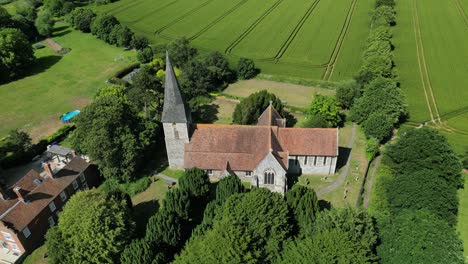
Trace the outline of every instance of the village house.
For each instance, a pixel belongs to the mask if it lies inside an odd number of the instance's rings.
[[[183,99],[169,57],[166,56],[165,97],[162,117],[169,167],[181,169],[196,167],[206,170],[211,179],[219,179],[229,174],[234,174],[244,181],[249,181],[253,187],[264,187],[283,194],[287,191],[287,175],[296,174],[335,174],[338,155],[338,128],[286,128],[286,121],[274,108],[271,103],[259,117],[257,125],[228,125],[206,124],[192,124],[190,112]]]
[[[98,182],[98,171],[96,166],[87,162],[79,156],[74,156],[66,164],[62,163],[43,163],[44,172],[40,173],[34,170],[30,171],[10,188],[0,189],[0,263],[14,263],[23,256],[31,252],[44,242],[44,237],[50,227],[54,226],[63,207],[70,197],[79,190],[85,190],[97,186]]]

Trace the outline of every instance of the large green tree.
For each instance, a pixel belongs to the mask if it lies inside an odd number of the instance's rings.
[[[119,258],[121,252],[129,241],[132,234],[134,225],[131,219],[131,214],[130,210],[127,206],[127,201],[116,199],[116,197],[104,194],[97,190],[81,191],[71,197],[60,216],[60,220],[56,229],[52,229],[51,233],[47,237],[46,244],[51,257],[52,263],[115,263]]]
[[[189,40],[184,37],[173,40],[166,47],[170,57],[171,62],[176,66],[181,67],[183,66],[197,55],[197,50],[191,46]]]
[[[250,79],[254,77],[259,73],[259,69],[257,69],[253,60],[248,58],[241,58],[238,60],[237,67],[237,73],[239,78],[242,79]]]
[[[97,16],[96,16],[91,24],[91,33],[101,39],[109,43],[112,41],[111,37],[111,33],[114,27],[119,24],[119,22],[114,16],[107,14],[101,14]]]
[[[26,69],[34,60],[34,56],[33,52],[32,47],[27,38],[19,29],[11,28],[0,29],[0,83],[8,81],[19,76],[24,73]]]
[[[435,215],[425,210],[408,210],[385,220],[385,222],[379,224],[381,243],[377,251],[382,263],[408,263],[423,264],[455,263],[464,264],[463,245],[455,230],[444,221]]]
[[[342,123],[343,119],[341,112],[340,114],[340,109],[336,101],[335,97],[328,96],[316,95],[313,100],[307,112],[307,116],[310,120],[310,118],[319,117],[323,119],[327,123],[327,127],[337,127]]]
[[[140,163],[139,162],[143,150],[155,140],[156,127],[153,123],[145,122],[139,117],[137,112],[125,99],[114,96],[103,96],[95,99],[92,103],[85,107],[75,121],[77,128],[73,134],[72,144],[79,151],[85,153],[98,164],[101,172],[107,178],[115,178],[121,181],[130,180],[134,175],[134,173]]]
[[[357,81],[351,80],[353,81],[349,81],[343,82],[338,85],[336,89],[336,93],[335,95],[337,104],[344,109],[349,109],[353,104],[355,99],[359,97],[360,96],[360,92],[359,85],[355,82]]]
[[[263,91],[256,92],[245,98],[237,105],[233,113],[233,123],[240,124],[249,125],[256,124],[260,116],[265,110],[269,105],[271,100],[273,106],[278,112],[280,115],[284,116],[283,105],[281,101],[276,95],[272,93],[268,93],[267,90],[261,90]]]
[[[300,230],[299,230],[303,235],[311,233],[313,225],[319,211],[318,199],[315,191],[311,189],[304,186],[299,185],[295,185],[292,189],[287,192],[285,197],[288,205],[292,213],[294,219],[298,226]]]
[[[450,146],[446,138],[437,131],[427,127],[419,129],[411,129],[404,132],[395,143],[387,146],[385,153],[385,162],[394,170],[395,174],[409,174],[424,169],[431,170],[433,174],[440,175],[448,182],[457,187],[463,187],[463,182],[461,176],[461,171],[462,167],[457,155]]]
[[[207,174],[204,170],[197,168],[193,168],[186,170],[184,175],[179,179],[179,188],[187,192],[193,197],[200,199],[200,198],[205,199],[207,198],[210,191],[211,184],[209,178]]]
[[[183,251],[176,259],[174,263],[272,263],[277,259],[282,249],[282,245],[286,240],[291,230],[291,227],[288,221],[288,209],[286,203],[281,195],[273,193],[266,189],[258,188],[248,193],[240,194],[236,194],[229,197],[215,217],[213,224],[213,228],[207,231],[202,235],[192,238]]]
[[[426,209],[444,219],[453,225],[457,220],[458,198],[455,186],[446,181],[442,176],[431,170],[423,169],[418,171],[395,176],[392,180],[385,184],[384,187],[388,201],[389,208],[393,214],[397,214],[406,209],[411,209],[415,210],[422,209]]]
[[[398,122],[406,116],[407,112],[404,97],[394,81],[386,78],[377,78],[366,86],[364,88],[363,96],[357,99],[354,103],[350,113],[350,120],[360,123],[369,118],[370,114],[378,112],[388,116],[392,120],[394,124]]]
[[[383,142],[387,140],[391,137],[393,129],[394,121],[391,117],[385,114],[380,112],[376,112],[371,114],[362,124],[363,129],[368,139],[369,138],[374,138],[380,141],[378,142]]]
[[[54,22],[52,16],[52,14],[46,9],[39,12],[37,17],[35,21],[35,25],[37,29],[39,34],[47,37],[52,35],[53,31]]]
[[[216,200],[220,202],[224,201],[232,195],[237,193],[241,193],[244,192],[244,187],[242,183],[239,178],[235,175],[229,175],[220,180],[216,188]]]
[[[96,15],[93,10],[85,8],[86,9],[76,9],[71,12],[69,16],[69,19],[74,28],[84,32],[90,32],[91,30],[91,25]]]

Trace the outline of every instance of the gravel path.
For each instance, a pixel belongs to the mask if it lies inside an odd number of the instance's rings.
[[[163,174],[160,173],[155,176],[158,177],[166,181],[177,183],[178,183],[178,180],[174,178],[167,176]]]
[[[335,182],[330,185],[323,188],[317,191],[317,195],[322,195],[330,192],[334,190],[343,184],[347,175],[349,171],[349,164],[351,153],[352,152],[350,152],[347,158],[346,163],[346,164]],[[353,126],[350,138],[347,147],[351,149],[351,151],[354,144],[355,135],[357,126],[356,124],[353,124]]]

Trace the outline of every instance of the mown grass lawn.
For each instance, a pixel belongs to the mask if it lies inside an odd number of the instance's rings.
[[[12,129],[20,129],[28,131],[34,139],[50,134],[62,125],[59,118],[63,113],[76,109],[81,109],[90,102],[97,89],[115,72],[121,68],[135,61],[135,53],[131,51],[124,51],[120,48],[109,45],[92,35],[79,32],[71,29],[64,23],[57,23],[53,39],[62,46],[71,49],[70,53],[62,56],[57,55],[48,47],[35,51],[36,60],[29,74],[21,79],[6,84],[0,85],[0,138],[4,136]]]

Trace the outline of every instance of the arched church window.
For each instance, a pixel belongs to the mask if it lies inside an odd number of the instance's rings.
[[[264,184],[274,184],[274,182],[275,172],[271,169],[267,169],[264,173]]]

